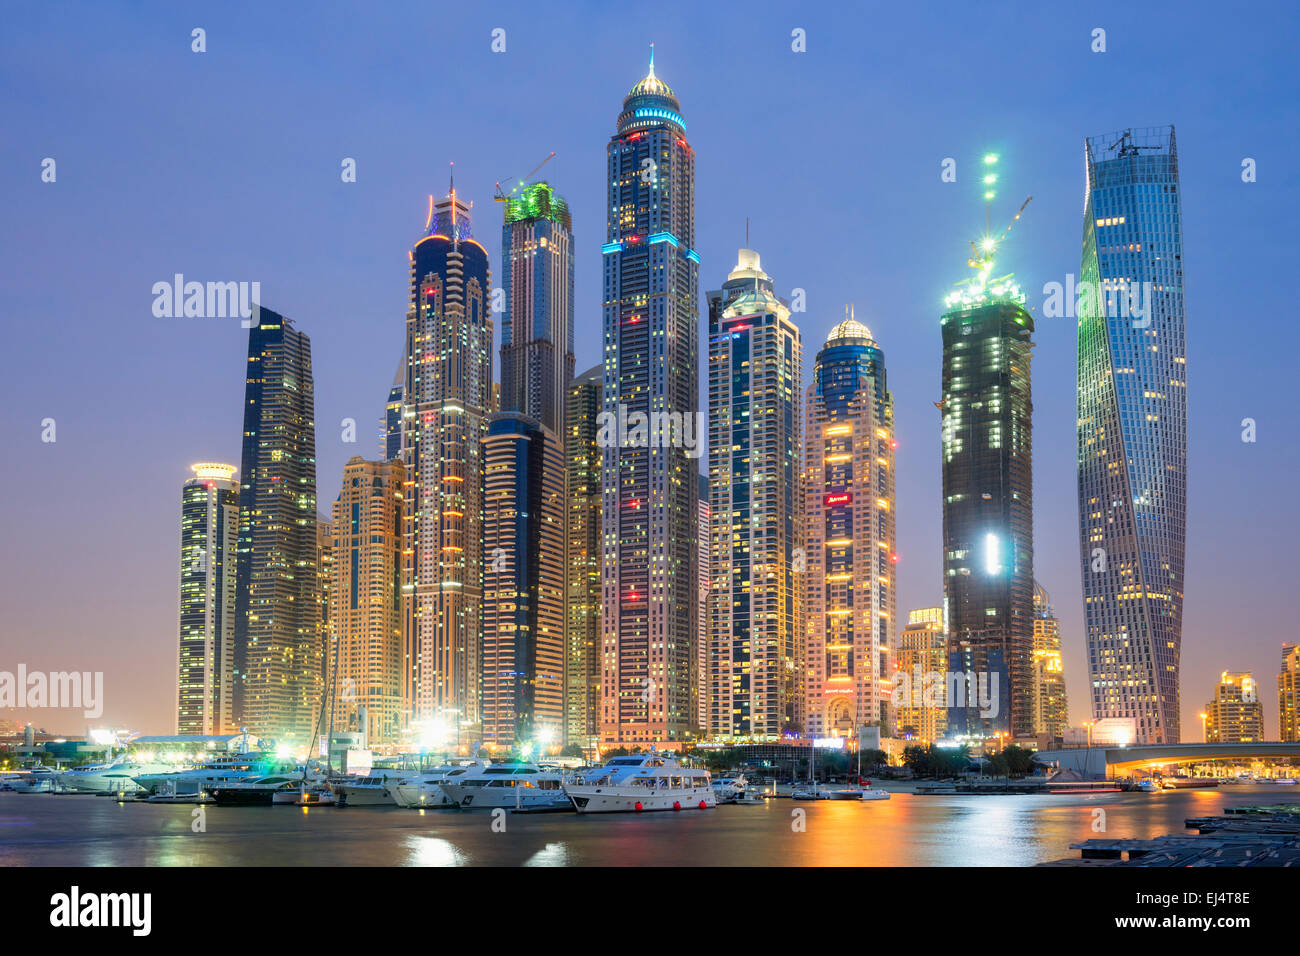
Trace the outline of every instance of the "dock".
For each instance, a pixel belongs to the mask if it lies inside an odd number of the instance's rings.
[[[1153,839],[1093,839],[1070,845],[1071,849],[1080,850],[1080,857],[1039,864],[1045,866],[1211,867],[1300,867],[1300,804],[1229,808],[1220,816],[1187,818],[1184,825],[1196,834],[1169,834]]]

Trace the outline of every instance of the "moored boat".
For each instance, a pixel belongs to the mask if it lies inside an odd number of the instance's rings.
[[[547,771],[532,763],[516,762],[488,765],[464,774],[446,777],[440,784],[450,803],[465,809],[505,808],[510,809],[556,809],[567,808],[569,801],[564,789],[565,779],[563,773]]]
[[[717,805],[717,797],[707,771],[684,768],[675,758],[655,754],[613,758],[603,767],[586,775],[581,781],[569,784],[565,789],[575,808],[579,813],[628,812],[713,808]]]

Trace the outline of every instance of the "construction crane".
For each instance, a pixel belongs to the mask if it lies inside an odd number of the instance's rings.
[[[496,183],[496,191],[494,197],[494,201],[499,202],[508,202],[520,188],[524,186],[547,162],[557,154],[553,150],[545,159],[530,171],[518,180],[517,185],[508,193],[504,193],[501,180]]]
[[[1132,142],[1132,129],[1127,129],[1118,140],[1106,148],[1108,152],[1118,149],[1117,157],[1135,156],[1142,150],[1158,150],[1163,148],[1157,145],[1137,145]]]
[[[978,247],[975,242],[971,241],[972,258],[967,262],[970,267],[983,270],[985,262],[991,262],[993,254],[998,246],[1005,240],[1033,198],[1032,194],[1026,199],[1008,225],[998,237],[986,236]]]

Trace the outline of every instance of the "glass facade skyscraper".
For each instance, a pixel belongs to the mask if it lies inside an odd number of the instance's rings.
[[[1031,338],[1035,326],[1018,289],[1003,280],[984,285],[982,281],[948,297],[950,310],[941,317],[943,349],[941,417],[942,427],[943,562],[950,670],[970,674],[960,698],[948,700],[948,735],[986,738],[1000,732],[1020,736],[1033,732],[1033,555]]]
[[[181,528],[177,733],[187,735],[213,735],[233,732],[233,690],[239,488],[233,465],[202,463],[191,466],[195,476],[185,482],[182,493]]]
[[[603,402],[604,366],[597,365],[576,377],[567,388],[565,439],[566,496],[566,613],[565,656],[566,744],[592,749],[598,745],[601,731],[601,533],[601,449],[597,442],[598,418]]]
[[[689,737],[694,722],[696,614],[697,465],[681,437],[683,426],[698,440],[698,255],[694,250],[694,155],[675,94],[655,73],[652,59],[649,74],[630,89],[607,147],[607,235],[602,247],[604,400],[602,580],[602,738],[609,744],[674,746]],[[635,419],[644,426],[621,427]]]
[[[708,615],[708,650],[704,661],[708,735],[715,738],[771,741],[795,726],[802,692],[802,576],[795,569],[804,544],[800,464],[802,452],[802,348],[799,330],[753,250],[741,249],[736,266],[721,289],[709,293],[710,537],[711,600]]]
[[[808,736],[857,738],[860,727],[878,721],[887,725],[893,720],[889,707],[897,598],[896,575],[897,553],[894,412],[893,397],[888,388],[884,353],[866,326],[850,317],[834,327],[817,355],[806,397],[804,472],[804,535],[806,550],[806,699],[800,720]]]
[[[235,710],[238,722],[254,735],[305,742],[313,737],[318,722],[323,686],[323,643],[319,620],[314,391],[309,337],[295,329],[289,319],[261,306],[253,310],[258,322],[249,329],[240,484],[235,641]]]
[[[1134,719],[1139,745],[1179,742],[1179,686],[1187,485],[1187,399],[1180,191],[1176,142],[1172,126],[1090,138],[1084,143],[1087,180],[1078,316],[1077,446],[1081,560],[1093,717]]]
[[[445,198],[431,203],[425,233],[410,252],[410,298],[407,316],[405,378],[402,389],[402,455],[407,474],[404,538],[405,657],[407,721],[449,726],[475,733],[480,721],[481,657],[483,598],[483,441],[492,399],[492,324],[489,307],[490,275],[487,250],[472,235],[469,208],[452,186]]]

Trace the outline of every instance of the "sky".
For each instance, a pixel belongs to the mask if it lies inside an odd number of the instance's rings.
[[[993,225],[1008,223],[1026,196],[1035,197],[1000,253],[999,268],[1016,273],[1038,321],[1033,362],[1036,577],[1051,593],[1062,627],[1072,723],[1089,718],[1075,499],[1075,321],[1042,317],[1043,285],[1079,272],[1086,135],[1174,123],[1182,181],[1189,396],[1189,490],[1182,670],[1184,740],[1199,740],[1198,715],[1222,670],[1253,670],[1262,687],[1267,734],[1274,737],[1280,642],[1297,639],[1292,591],[1297,581],[1295,358],[1300,339],[1284,280],[1297,261],[1297,12],[1277,3],[1232,12],[1204,3],[907,5],[498,3],[480,10],[461,4],[29,4],[7,10],[0,42],[0,199],[4,212],[0,243],[0,671],[103,671],[104,715],[93,722],[75,710],[0,712],[65,734],[105,725],[174,732],[180,490],[192,461],[239,461],[246,332],[236,319],[154,317],[154,282],[260,281],[263,300],[311,337],[315,370],[319,507],[327,514],[349,456],[379,457],[378,422],[402,350],[409,249],[424,225],[428,194],[446,191],[449,161],[498,275],[500,222],[493,183],[522,175],[555,150],[544,174],[572,208],[577,256],[577,370],[599,361],[605,150],[626,91],[645,74],[649,42],[655,42],[657,74],[677,91],[696,155],[696,226],[702,293],[723,283],[746,236],[784,297],[805,289],[807,311],[797,314],[807,367],[849,301],[883,347],[896,404],[900,612],[942,600],[939,396],[942,297],[967,271],[968,242],[985,231],[979,158],[989,150],[1002,156]],[[342,441],[344,418],[357,420],[357,444]],[[956,160],[957,182],[940,180],[946,158]],[[194,28],[205,30],[206,52],[192,51]],[[339,175],[346,158],[356,160],[356,182]],[[1256,182],[1242,182],[1245,158],[1255,160]],[[1256,441],[1242,441],[1244,418],[1255,420]],[[55,182],[42,182],[44,159],[55,160]]]

